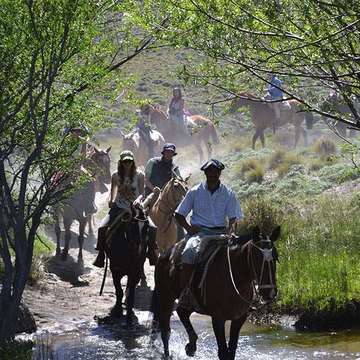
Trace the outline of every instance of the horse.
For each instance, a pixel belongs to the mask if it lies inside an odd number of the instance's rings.
[[[244,323],[254,302],[254,294],[258,293],[266,304],[275,300],[277,294],[276,279],[276,267],[277,253],[274,243],[280,235],[280,228],[278,225],[272,232],[270,236],[263,236],[257,227],[253,233],[242,237],[234,238],[230,241],[222,236],[223,244],[218,246],[216,254],[210,257],[211,261],[206,263],[207,272],[203,274],[204,265],[197,266],[191,281],[190,288],[197,306],[183,306],[180,301],[177,308],[177,313],[188,334],[189,342],[184,348],[188,356],[193,356],[196,351],[198,337],[190,321],[190,314],[195,311],[210,316],[218,347],[218,359],[223,360],[231,360],[235,358],[240,329]],[[181,254],[185,244],[185,240],[176,244],[160,257],[155,267],[155,286],[153,298],[154,323],[159,322],[165,357],[169,357],[170,318],[172,313],[175,300],[183,295],[185,284],[181,284]],[[227,320],[231,320],[230,338],[227,344],[224,325]],[[205,285],[201,289],[199,285],[204,279]],[[212,238],[216,242],[221,240],[218,238]]]
[[[114,317],[123,317],[122,299],[124,294],[122,288],[121,281],[124,276],[127,276],[126,295],[126,321],[127,325],[132,325],[134,314],[133,310],[135,298],[135,289],[141,278],[142,265],[146,256],[147,246],[146,235],[143,227],[144,221],[140,221],[133,208],[131,212],[124,210],[113,223],[108,230],[107,243],[105,251],[110,263],[110,268],[112,275],[116,296],[116,302],[111,311],[110,315]]]
[[[252,139],[252,148],[255,149],[257,139],[260,138],[262,146],[265,147],[265,141],[264,132],[266,128],[273,126],[276,116],[275,111],[270,104],[259,98],[247,92],[243,92],[233,99],[230,105],[229,112],[233,113],[240,107],[249,107],[251,115],[251,119],[255,128],[255,132]],[[312,114],[308,112],[305,113],[301,111],[300,104],[297,100],[291,99],[286,102],[289,107],[282,106],[281,112],[280,121],[275,123],[277,127],[283,126],[287,123],[293,124],[295,128],[295,147],[296,147],[300,138],[302,134],[305,145],[307,145],[307,131],[302,126],[305,117],[307,129],[310,129],[312,124]]]
[[[178,235],[176,223],[173,216],[175,210],[184,197],[188,189],[187,180],[183,180],[178,178],[172,178],[161,191],[158,198],[154,204],[150,209],[149,216],[153,222],[157,226],[156,237],[156,243],[159,251],[164,252],[174,244],[176,243]]]
[[[159,131],[153,130],[150,131],[150,137],[145,140],[145,135],[142,134],[140,129],[136,129],[128,134],[121,133],[123,140],[123,149],[132,151],[134,154],[136,163],[140,166],[145,165],[149,159],[160,153],[165,143],[164,137]]]
[[[192,124],[190,132],[188,134],[178,133],[174,121],[171,121],[165,112],[158,108],[150,104],[144,104],[141,108],[142,115],[147,116],[152,124],[162,133],[167,142],[175,142],[177,146],[181,146],[194,145],[200,157],[200,163],[202,163],[204,158],[204,154],[202,146],[206,147],[208,158],[211,158],[212,148],[212,144],[216,145],[219,144],[219,140],[216,129],[211,120],[201,115],[192,115],[187,117],[188,123]]]
[[[86,171],[91,174],[92,179],[88,181],[68,199],[66,199],[62,205],[55,208],[55,214],[56,254],[57,256],[62,255],[62,259],[66,261],[68,253],[71,237],[70,227],[75,219],[79,222],[79,228],[78,241],[79,245],[78,260],[80,263],[82,260],[82,251],[83,247],[85,226],[89,219],[90,215],[96,212],[95,199],[96,192],[104,193],[108,190],[105,184],[110,184],[111,175],[110,170],[110,154],[111,146],[106,150],[97,149],[95,146],[91,146],[83,165]],[[60,220],[62,216],[65,230],[65,245],[61,253],[60,241],[61,237]]]
[[[323,111],[335,113],[338,117],[343,117],[350,121],[355,121],[353,110],[350,107],[341,97],[340,94],[333,92],[327,97],[320,107]],[[347,128],[350,127],[346,123],[322,116],[325,122],[330,122],[330,126],[335,128],[338,133],[343,137],[347,137]],[[357,98],[352,98],[351,100],[355,110],[360,114],[360,107],[359,102]],[[353,137],[356,130],[350,128],[349,137]]]

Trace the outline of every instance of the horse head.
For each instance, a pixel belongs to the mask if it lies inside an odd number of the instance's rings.
[[[235,113],[238,109],[239,108],[248,105],[250,100],[254,100],[256,99],[255,96],[254,96],[249,93],[245,92],[241,92],[233,98],[232,99],[229,108],[229,113]]]
[[[110,164],[110,157],[109,152],[110,154],[111,147],[107,148],[106,150],[98,149],[94,146],[89,156],[92,164],[92,173],[96,174],[97,178],[101,185],[110,184],[111,179]],[[103,186],[104,190],[107,191],[106,187]]]
[[[170,208],[175,210],[175,209],[179,204],[181,202],[185,195],[188,190],[188,187],[185,181],[178,177],[173,177],[172,179],[168,181],[168,182],[163,189],[161,194],[161,198],[166,201],[169,207]]]
[[[276,277],[276,261],[278,258],[277,251],[273,243],[280,237],[280,226],[277,226],[272,232],[270,236],[261,234],[259,228],[256,228],[254,232],[254,238],[249,244],[248,261],[254,280],[258,286],[258,290],[261,297],[265,303],[269,303],[275,300],[277,294]]]

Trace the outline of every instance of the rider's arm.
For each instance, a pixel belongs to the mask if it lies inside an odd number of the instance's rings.
[[[141,172],[139,172],[138,175],[138,181],[139,193],[142,194],[144,193],[144,174]]]
[[[229,227],[228,229],[230,234],[234,229],[233,230],[236,220],[239,220],[243,218],[243,214],[239,203],[234,192],[233,191],[229,189],[229,196],[226,207],[226,217],[228,218],[229,222]]]
[[[110,208],[114,205],[117,193],[118,176],[117,173],[115,173],[112,175],[111,182],[111,186],[110,195],[109,206]]]
[[[154,163],[152,159],[150,159],[147,163],[145,169],[145,177],[144,181],[147,188],[148,187],[152,192],[154,188],[154,187],[153,183],[152,185],[151,183],[149,179],[150,179],[153,166]]]
[[[229,226],[228,230],[229,234],[231,234],[235,233],[235,229],[236,231],[235,227],[236,219],[234,216],[234,218],[230,218],[229,221],[228,227]]]

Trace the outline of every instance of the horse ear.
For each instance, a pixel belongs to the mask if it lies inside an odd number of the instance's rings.
[[[99,154],[101,151],[98,150],[97,147],[94,146],[93,149],[96,154]]]
[[[280,234],[281,227],[279,226],[277,226],[272,232],[270,236],[270,240],[273,242],[274,242],[279,238]]]
[[[109,153],[111,150],[111,146],[106,149],[106,153]]]

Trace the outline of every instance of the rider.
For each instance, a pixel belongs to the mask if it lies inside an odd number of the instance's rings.
[[[179,129],[185,134],[189,133],[188,132],[184,115],[184,100],[182,97],[181,89],[178,87],[174,87],[173,90],[173,96],[170,102],[168,110],[169,118],[174,121]]]
[[[161,157],[156,157],[149,159],[146,165],[145,170],[145,196],[149,195],[153,191],[155,187],[162,189],[170,179],[176,176],[181,177],[178,166],[173,163],[173,157],[177,155],[175,145],[171,143],[167,143],[163,146],[162,155]]]
[[[144,187],[144,175],[136,166],[133,153],[128,150],[124,150],[120,155],[117,172],[113,173],[111,180],[111,185],[109,205],[110,210],[107,217],[103,220],[101,225],[98,230],[98,236],[97,249],[99,252],[94,264],[96,267],[103,267],[105,258],[106,232],[109,227],[119,215],[127,212],[131,215],[131,210],[133,203],[139,201],[139,196],[143,195]]]
[[[275,130],[276,124],[279,124],[280,116],[280,110],[281,102],[283,99],[283,90],[282,92],[283,81],[278,78],[275,74],[269,74],[269,78],[268,91],[267,95],[265,97],[266,99],[274,101],[275,102],[270,103],[270,105],[274,111],[275,113],[275,118],[273,124],[273,129],[275,133]]]
[[[137,110],[136,113],[137,117],[137,121],[135,127],[139,132],[140,136],[142,137],[148,148],[150,157],[154,155],[154,150],[153,145],[151,139],[151,131],[152,131],[149,119],[149,115],[145,115],[141,110]]]
[[[235,221],[243,217],[242,211],[234,193],[231,189],[221,183],[220,180],[221,171],[225,168],[224,164],[215,159],[211,159],[204,164],[200,169],[205,172],[206,181],[194,186],[186,195],[174,213],[177,221],[188,233],[188,239],[182,254],[183,269],[181,272],[181,284],[185,287],[189,283],[194,267],[197,262],[202,235],[218,235],[226,233],[230,234],[234,231]],[[186,218],[191,211],[190,224]]]

